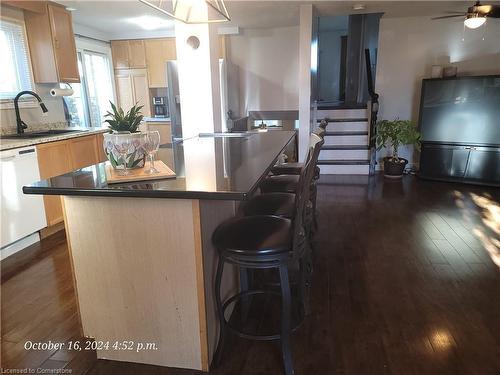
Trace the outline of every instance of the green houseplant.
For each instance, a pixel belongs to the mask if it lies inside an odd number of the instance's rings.
[[[137,103],[126,112],[121,107],[117,107],[114,103],[110,102],[112,110],[112,112],[108,111],[105,116],[105,122],[109,124],[110,132],[104,135],[104,142],[103,146],[107,157],[114,169],[122,169],[126,166],[130,169],[143,167],[145,162],[145,152],[142,146],[142,139],[141,134],[138,128],[143,119],[141,112],[142,106],[137,105]],[[117,142],[128,145],[128,151],[125,157],[118,152],[119,147],[115,147]]]
[[[397,118],[393,121],[385,120],[378,122],[377,127],[377,131],[375,139],[377,150],[381,150],[385,146],[392,148],[392,155],[388,156],[384,158],[384,176],[391,178],[401,178],[403,174],[404,169],[408,163],[407,159],[402,158],[398,156],[399,147],[403,145],[413,145],[418,149],[420,149],[420,134],[418,131],[414,122],[409,120],[401,120]]]

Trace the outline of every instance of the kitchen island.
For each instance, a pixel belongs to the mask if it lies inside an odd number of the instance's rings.
[[[83,334],[95,339],[98,358],[194,369],[207,371],[216,347],[218,328],[213,292],[217,254],[211,243],[211,235],[218,224],[234,215],[240,202],[252,196],[288,143],[294,138],[295,132],[285,131],[270,131],[253,133],[201,136],[160,147],[159,158],[174,170],[178,177],[171,179],[107,185],[104,162],[24,187],[25,194],[61,195],[64,203],[65,223]],[[223,294],[233,293],[238,287],[238,279],[234,269],[224,273]]]

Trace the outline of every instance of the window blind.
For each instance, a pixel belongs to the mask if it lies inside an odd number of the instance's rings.
[[[32,90],[32,82],[26,41],[23,24],[2,19],[0,22],[0,56],[3,56],[0,60],[0,99],[13,99],[17,93],[24,90]]]

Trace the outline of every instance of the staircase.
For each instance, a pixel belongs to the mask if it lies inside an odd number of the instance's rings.
[[[328,124],[325,135],[325,142],[320,153],[318,163],[322,174],[368,175],[370,171],[370,117],[368,107],[363,105],[357,105],[349,107],[323,107],[319,106],[315,112],[315,118],[318,123],[324,119],[328,119]]]

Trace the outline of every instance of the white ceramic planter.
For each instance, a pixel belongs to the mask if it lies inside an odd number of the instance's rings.
[[[126,157],[126,162],[129,169],[141,168],[144,167],[145,161],[145,154],[143,146],[142,134],[139,132],[134,133],[124,132],[119,133],[108,133],[104,134],[103,148],[110,162],[114,169],[124,169],[124,162],[122,158],[115,148],[113,142],[115,134],[119,134],[122,137],[130,137],[132,140],[132,145],[129,152]]]

